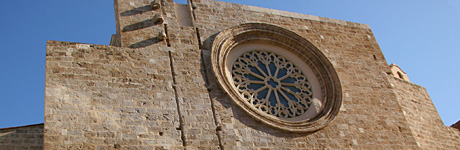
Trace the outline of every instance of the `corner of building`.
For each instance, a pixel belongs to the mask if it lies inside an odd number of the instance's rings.
[[[43,137],[44,125],[45,124],[41,123],[40,124],[36,124],[16,127],[5,128],[1,128],[0,131],[0,149],[4,150],[13,149],[43,149]]]
[[[393,90],[396,95],[397,100],[409,125],[410,130],[412,133],[416,141],[419,148],[426,149],[460,149],[460,137],[459,132],[455,132],[453,128],[445,126],[440,117],[432,101],[425,88],[421,86],[415,84],[408,81],[403,78],[398,77],[394,75],[388,75],[388,79],[390,82],[391,89]]]

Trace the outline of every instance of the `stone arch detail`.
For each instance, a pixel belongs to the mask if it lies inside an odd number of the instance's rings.
[[[311,132],[319,130],[325,127],[338,115],[342,102],[342,90],[339,78],[332,64],[320,50],[310,42],[301,36],[289,30],[273,25],[262,23],[246,23],[226,29],[217,34],[212,45],[211,59],[213,71],[221,88],[228,94],[235,103],[255,119],[270,126],[283,130],[293,132]],[[292,60],[301,66],[306,66],[304,70],[312,79],[313,77],[318,87],[316,91],[320,96],[317,98],[320,104],[314,106],[316,109],[315,113],[292,119],[288,119],[282,118],[268,114],[256,108],[248,102],[248,99],[241,95],[236,88],[234,82],[231,78],[231,63],[230,59],[234,59],[238,49],[250,47],[251,44],[256,45],[252,47],[264,48],[268,46],[269,51],[275,53],[286,56],[285,57]],[[259,47],[257,45],[265,45]]]

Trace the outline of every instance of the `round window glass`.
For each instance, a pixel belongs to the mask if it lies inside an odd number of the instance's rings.
[[[214,37],[212,46],[211,57],[213,72],[221,89],[226,92],[231,100],[243,111],[247,112],[250,116],[264,124],[280,129],[293,132],[310,132],[319,130],[327,126],[338,114],[342,101],[342,93],[340,81],[334,67],[326,56],[313,44],[301,36],[284,28],[264,23],[248,23],[235,26],[222,31]],[[218,99],[218,101],[226,102],[226,98]]]
[[[297,66],[285,58],[274,53],[260,50],[255,51],[248,51],[239,56],[233,64],[232,69],[232,78],[239,93],[251,104],[258,109],[269,114],[279,117],[286,118],[291,118],[299,116],[305,113],[311,105],[312,94],[310,85],[307,78]]]
[[[272,45],[256,43],[250,44],[243,44],[236,47],[230,52],[227,67],[229,73],[228,76],[233,83],[233,88],[246,103],[261,112],[286,121],[291,121],[304,120],[315,116],[321,108],[321,96],[319,84],[316,77],[311,73],[311,69],[299,58],[284,49]]]

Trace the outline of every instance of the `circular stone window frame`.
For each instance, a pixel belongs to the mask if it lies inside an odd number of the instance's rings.
[[[232,49],[228,54],[227,59],[225,71],[227,80],[232,80],[233,77],[231,68],[237,59],[243,54],[247,52],[256,51],[263,51],[275,54],[280,56],[284,58],[295,66],[300,69],[302,73],[306,78],[311,87],[312,97],[311,101],[312,103],[302,115],[291,118],[282,118],[270,115],[266,117],[273,117],[272,119],[278,118],[281,120],[291,122],[306,120],[315,117],[320,111],[324,102],[322,98],[321,86],[320,85],[318,79],[314,74],[312,69],[305,62],[295,55],[288,51],[280,47],[259,42],[250,42],[246,43],[239,44]],[[247,103],[244,105],[252,105],[247,100],[242,103]],[[239,90],[234,86],[231,88],[236,91]],[[259,110],[251,106],[250,109],[254,109],[253,111]]]
[[[231,98],[234,102],[252,117],[259,121],[268,125],[282,130],[294,132],[311,132],[319,130],[327,126],[337,115],[340,109],[342,102],[342,90],[339,78],[333,66],[322,52],[306,39],[295,33],[286,29],[273,25],[262,23],[247,23],[232,27],[220,32],[214,39],[212,46],[211,60],[213,71],[221,87]],[[314,113],[308,112],[311,108],[301,117],[296,117],[292,119],[280,118],[266,113],[254,107],[237,91],[233,82],[230,68],[236,58],[244,52],[251,50],[266,50],[282,56],[293,62],[294,64],[299,66],[308,79],[317,83],[312,82],[312,86],[318,87],[313,94],[321,96],[313,98],[320,102],[320,104],[311,105],[316,109]]]

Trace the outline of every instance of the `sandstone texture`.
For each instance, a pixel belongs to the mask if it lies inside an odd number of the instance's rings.
[[[21,127],[4,128],[0,129],[0,149],[5,150],[38,150],[43,149],[43,124],[34,124],[36,125],[20,126]]]
[[[460,130],[444,126],[428,94],[424,88],[409,82],[393,77],[384,56],[368,25],[308,15],[209,0],[189,0],[188,5],[174,3],[173,0],[159,0],[160,7],[152,8],[150,0],[114,0],[117,33],[112,36],[111,46],[52,41],[47,42],[46,63],[44,149],[271,149],[275,150],[282,149],[460,149]],[[314,45],[331,63],[340,80],[342,96],[342,103],[339,113],[329,125],[317,131],[304,133],[290,132],[274,128],[256,120],[240,108],[220,86],[213,71],[210,57],[215,36],[223,30],[246,23],[262,23],[274,25],[294,32]],[[12,136],[8,141],[14,145]]]

